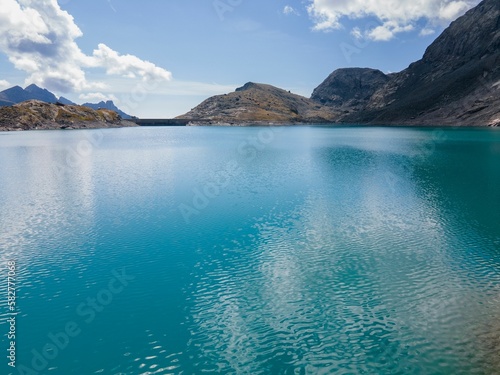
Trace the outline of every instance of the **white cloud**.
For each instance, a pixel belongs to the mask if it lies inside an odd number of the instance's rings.
[[[450,21],[455,19],[469,9],[467,2],[463,1],[450,1],[452,2],[442,4],[442,5],[439,9],[439,18]]]
[[[3,90],[11,86],[11,84],[6,80],[0,80],[0,90]]]
[[[395,34],[402,32],[408,32],[413,30],[414,26],[410,24],[405,26],[401,26],[397,23],[393,21],[389,21],[381,25],[376,27],[367,33],[367,36],[371,39],[377,41],[388,41],[394,38]]]
[[[139,77],[143,80],[148,81],[153,81],[157,79],[168,81],[172,78],[171,73],[159,67],[148,61],[144,61],[133,55],[121,55],[104,44],[99,44],[97,49],[93,51],[93,55],[89,62],[90,66],[104,67],[108,75],[119,75],[124,77],[133,78]]]
[[[56,0],[3,0],[0,9],[0,52],[5,53],[16,68],[29,74],[25,83],[34,83],[42,87],[58,92],[65,92],[101,89],[105,87],[104,83],[89,81],[86,76],[88,68],[103,68],[108,75],[118,75],[131,78],[140,78],[144,80],[154,80],[165,81],[171,79],[171,73],[160,67],[131,55],[122,55],[103,44],[99,44],[92,56],[88,56],[83,53],[75,41],[82,33],[69,13],[61,9]]]
[[[325,31],[342,28],[341,22],[344,18],[359,19],[374,17],[382,24],[370,30],[365,34],[373,40],[384,41],[391,40],[397,33],[412,31],[419,20],[426,20],[430,23],[444,25],[455,19],[480,2],[479,0],[364,0],[310,0],[311,2],[308,8],[308,12],[314,23],[314,30]],[[430,29],[426,28],[422,35],[429,35]]]
[[[122,77],[111,77],[106,81],[111,85],[103,89],[95,92],[103,93],[106,97],[110,94],[116,94],[118,101],[125,101],[125,97],[132,96],[143,97],[145,93],[149,94],[185,96],[210,96],[227,93],[235,90],[241,83],[230,85],[224,84],[190,81],[185,81],[173,79],[167,83],[166,82],[161,84],[132,81]]]
[[[293,8],[292,6],[288,5],[286,5],[283,10],[283,14],[288,15],[299,15],[298,11]]]
[[[363,34],[360,29],[359,27],[354,27],[351,31],[351,35],[356,39],[361,39],[363,38]]]
[[[430,28],[425,28],[421,30],[419,34],[421,36],[426,36],[433,35],[435,32],[435,30]]]

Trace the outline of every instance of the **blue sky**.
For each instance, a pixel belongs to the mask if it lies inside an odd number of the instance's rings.
[[[400,71],[422,56],[426,48],[450,22],[480,1],[477,0],[293,0],[85,0],[3,0],[0,15],[0,88],[35,83],[79,103],[111,98],[125,111],[140,117],[172,117],[186,112],[209,96],[229,92],[249,81],[267,83],[307,96],[335,69],[345,67],[372,67],[387,72]]]

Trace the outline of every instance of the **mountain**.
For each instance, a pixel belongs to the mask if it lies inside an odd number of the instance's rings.
[[[67,105],[76,105],[75,103],[61,96],[59,100],[55,95],[49,91],[41,88],[34,84],[31,84],[24,89],[19,86],[15,86],[0,92],[0,106],[9,106],[29,100],[37,100],[49,103],[59,103]],[[96,110],[100,108],[112,110],[116,112],[124,119],[129,119],[133,117],[125,113],[118,108],[116,106],[112,101],[102,102],[96,104],[88,103],[82,104],[85,106]]]
[[[95,104],[91,103],[85,103],[82,105],[96,110],[101,108],[104,109],[112,110],[116,112],[124,119],[131,119],[132,117],[119,109],[114,103],[113,101],[109,100],[105,102],[103,101],[100,102]]]
[[[77,105],[77,104],[64,97],[61,96],[58,100],[59,103],[67,105]]]
[[[24,89],[19,86],[15,86],[0,92],[0,105],[12,105],[30,99],[29,94],[24,91]]]
[[[378,80],[373,78],[372,70],[345,69],[337,70],[313,92],[312,99],[320,103],[324,103],[334,108],[347,110],[339,121],[345,122],[379,124],[444,125],[489,125],[500,124],[500,0],[485,0],[452,23],[427,49],[422,59],[412,64],[406,69],[385,78],[378,73]],[[349,101],[351,96],[364,98],[360,101]],[[342,99],[327,100],[333,94]],[[358,85],[361,77],[364,84]]]
[[[49,103],[56,103],[58,100],[54,94],[47,90],[39,87],[34,84],[31,84],[24,89],[25,93],[29,96],[29,99],[33,99],[43,101]]]
[[[378,70],[366,68],[345,68],[334,71],[314,90],[310,99],[299,96],[269,85],[248,83],[233,93],[211,97],[180,118],[198,122],[239,124],[279,122],[283,123],[314,122],[351,123],[397,125],[441,125],[464,126],[484,125],[500,126],[500,0],[483,0],[480,4],[452,23],[427,49],[421,60],[415,62],[401,72],[387,75]]]
[[[37,86],[33,84],[28,86],[24,89],[19,86],[15,86],[0,92],[0,105],[11,105],[22,102],[28,100],[39,100],[44,101],[50,103],[56,103],[57,99],[52,93],[45,89],[42,89]]]
[[[121,127],[126,126],[137,126],[132,122],[122,120],[116,112],[104,109],[94,110],[87,107],[58,104],[54,104],[36,100],[29,100],[10,106],[0,107],[0,131],[28,130],[37,129],[70,129],[93,128]]]
[[[248,82],[234,92],[209,98],[187,113],[178,118],[215,124],[219,123],[230,124],[263,123],[284,123],[307,122],[332,122],[337,116],[335,111],[309,99],[270,85]]]
[[[348,68],[346,69],[339,69],[330,74],[324,82],[314,90],[311,99],[325,105],[337,107],[345,107],[364,108],[368,103],[373,94],[390,80],[389,76],[376,69]]]

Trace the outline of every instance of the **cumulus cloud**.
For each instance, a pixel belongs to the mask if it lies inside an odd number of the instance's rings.
[[[325,31],[342,28],[342,18],[358,19],[374,17],[382,24],[367,31],[366,36],[373,40],[387,41],[395,37],[398,33],[411,31],[416,28],[417,21],[422,20],[438,25],[444,25],[455,19],[480,2],[480,0],[362,0],[311,0],[308,12],[314,23],[314,30]],[[429,35],[431,29],[425,27],[426,31],[422,30],[421,35]]]
[[[29,73],[26,83],[34,83],[40,86],[59,92],[65,92],[101,89],[105,87],[104,83],[89,81],[86,76],[87,70],[91,68],[103,68],[108,75],[117,75],[145,80],[160,80],[165,81],[171,79],[171,73],[160,67],[131,55],[121,55],[104,44],[99,44],[92,56],[85,55],[74,40],[82,36],[82,32],[75,23],[73,17],[67,12],[62,10],[56,0],[3,0],[0,9],[0,51],[6,54],[13,65],[18,69]]]
[[[0,90],[2,90],[11,86],[9,82],[6,80],[0,80]]]
[[[94,50],[92,58],[87,61],[91,66],[102,67],[106,69],[107,74],[114,75],[119,75],[125,77],[134,78],[139,77],[144,81],[157,79],[166,80],[170,80],[172,76],[171,73],[157,66],[150,62],[144,61],[133,55],[121,55],[104,44],[99,44],[98,49]]]
[[[351,31],[351,35],[356,39],[361,39],[363,38],[363,34],[360,28],[358,27],[354,27]]]
[[[388,41],[392,39],[397,33],[413,31],[414,27],[412,24],[410,24],[403,26],[394,21],[386,21],[383,25],[375,27],[375,28],[367,32],[368,37],[373,40],[378,41]]]
[[[424,28],[420,31],[419,35],[422,36],[427,36],[431,35],[435,33],[435,30],[430,28]]]
[[[283,10],[283,14],[288,15],[299,15],[298,11],[293,8],[292,6],[288,5],[286,5]]]

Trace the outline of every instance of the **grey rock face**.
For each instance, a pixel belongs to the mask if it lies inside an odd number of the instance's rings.
[[[326,80],[315,89],[312,94],[311,99],[325,105],[335,106],[362,107],[366,105],[374,93],[378,89],[388,82],[390,78],[379,70],[364,68],[346,68],[344,69],[338,69],[328,76]]]
[[[485,0],[452,23],[427,49],[422,59],[412,64],[406,69],[398,73],[390,75],[384,85],[376,85],[384,79],[374,80],[365,74],[340,70],[335,72],[313,92],[313,100],[326,100],[326,105],[346,109],[340,121],[381,124],[438,125],[493,125],[500,122],[500,0]],[[364,80],[366,88],[358,92],[353,84],[357,78]],[[360,98],[364,99],[355,101],[350,98]]]

